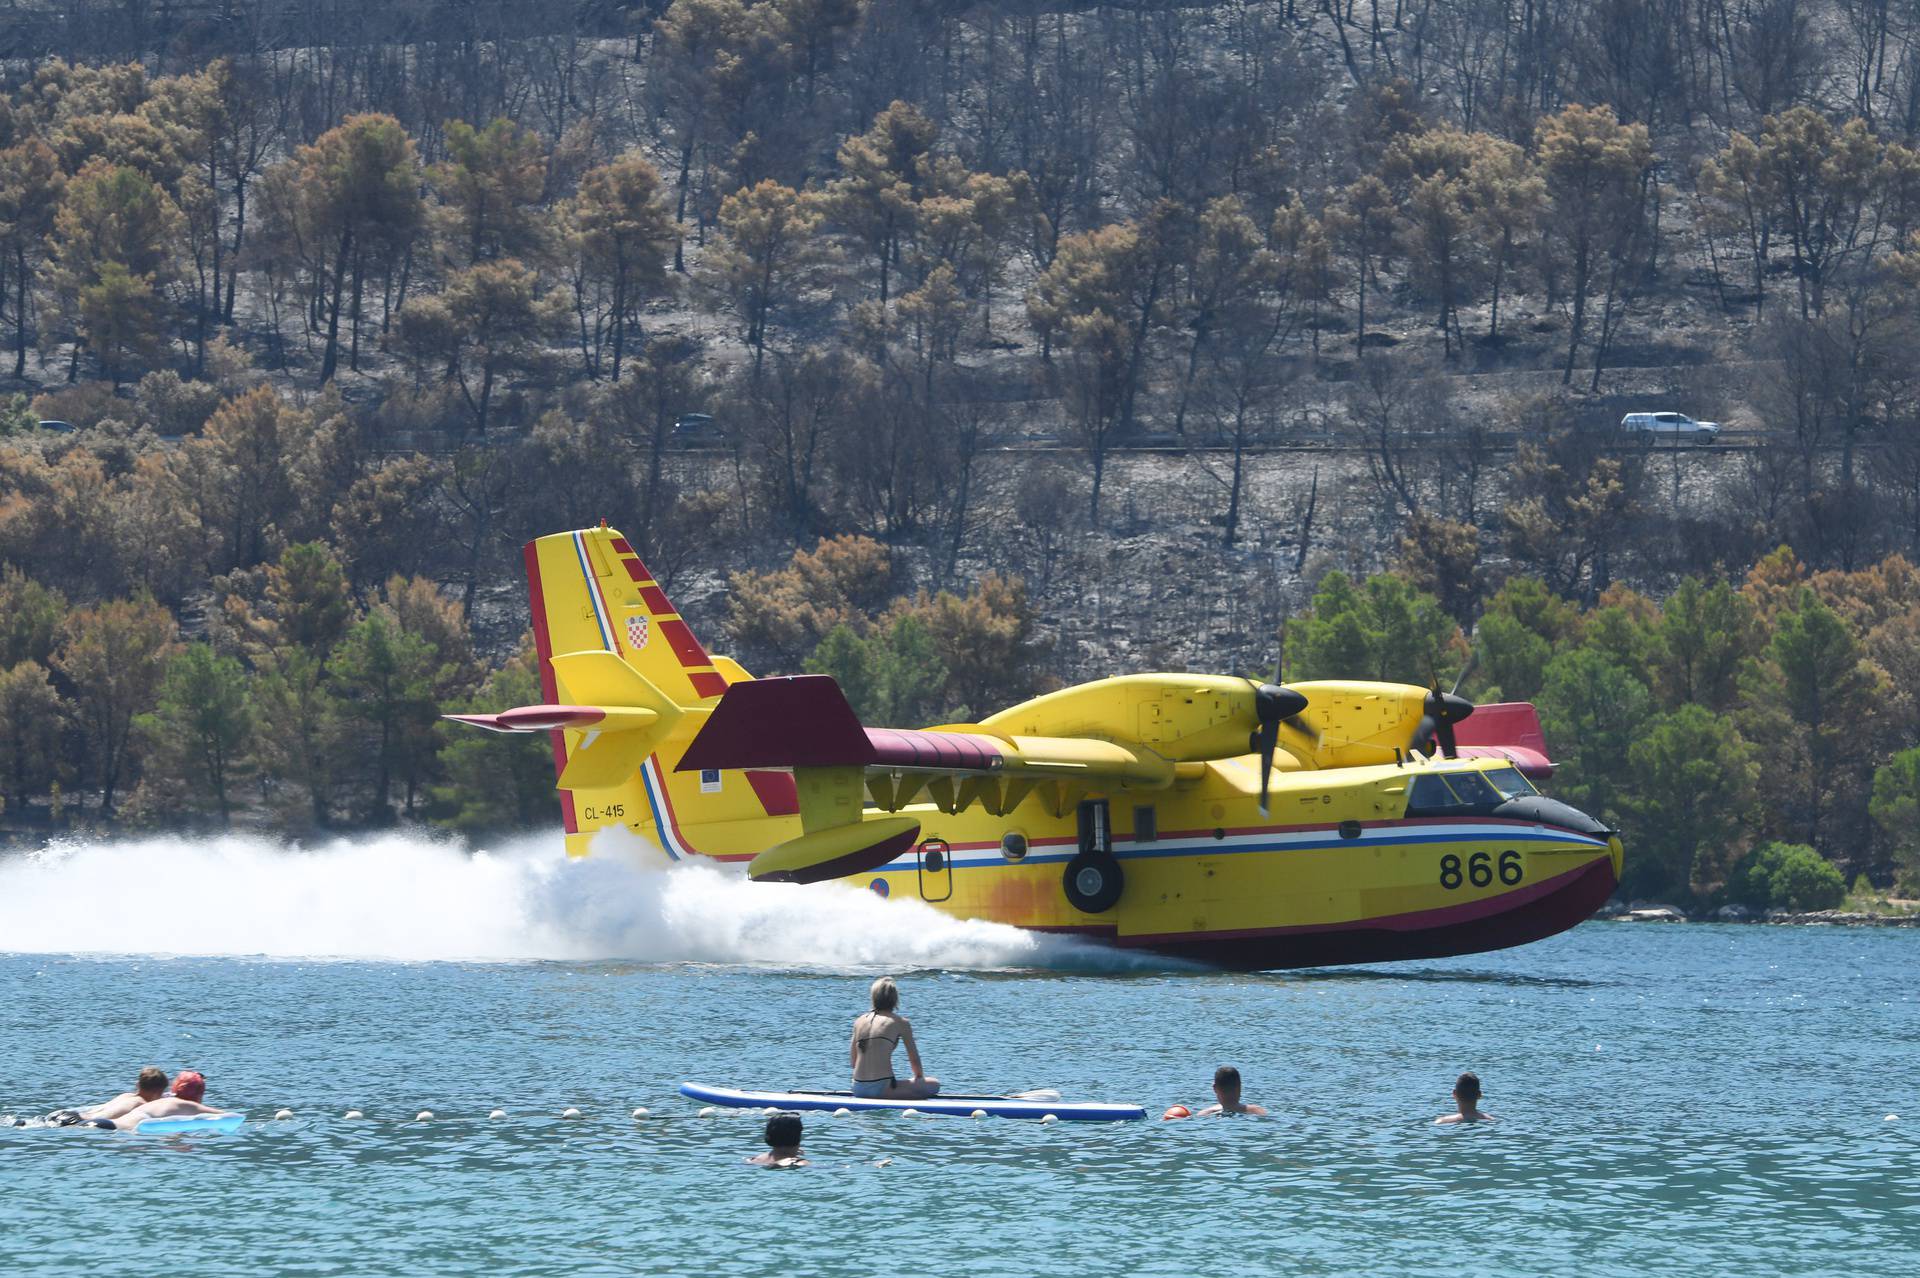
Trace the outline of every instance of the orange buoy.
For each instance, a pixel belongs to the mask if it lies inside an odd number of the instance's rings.
[[[1191,1112],[1186,1106],[1176,1104],[1166,1110],[1163,1116],[1163,1121],[1187,1118],[1191,1116]]]

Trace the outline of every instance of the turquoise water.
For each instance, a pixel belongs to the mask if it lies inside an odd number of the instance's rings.
[[[238,840],[73,849],[60,858],[0,865],[0,1114],[106,1097],[145,1062],[206,1072],[212,1100],[260,1118],[237,1136],[154,1139],[93,1132],[0,1130],[0,1219],[7,1274],[605,1274],[1562,1273],[1911,1274],[1920,1260],[1919,932],[1595,923],[1518,951],[1391,967],[1248,976],[1143,967],[830,889],[757,888],[706,875],[562,865],[542,843],[475,860],[444,846],[396,839],[298,857]],[[895,970],[933,1073],[971,1090],[1053,1087],[1074,1098],[1200,1104],[1215,1064],[1236,1062],[1272,1120],[1060,1126],[883,1115],[808,1119],[806,1172],[750,1170],[761,1118],[729,1113],[704,1119],[674,1092],[681,1080],[832,1087],[843,1078],[847,1029],[877,971]],[[1479,1070],[1497,1127],[1433,1128],[1458,1069]],[[141,900],[182,869],[205,887],[194,906],[155,912]],[[175,958],[114,956],[114,943]]]

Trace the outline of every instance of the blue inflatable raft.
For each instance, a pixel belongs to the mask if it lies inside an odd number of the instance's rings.
[[[1142,1106],[1123,1104],[1033,1100],[994,1095],[947,1095],[915,1100],[854,1097],[850,1092],[784,1092],[743,1090],[685,1081],[679,1089],[682,1095],[694,1100],[725,1107],[801,1111],[832,1111],[844,1108],[853,1111],[904,1111],[966,1117],[978,1111],[1000,1117],[1037,1120],[1050,1115],[1062,1121],[1138,1121],[1147,1117]]]
[[[212,1134],[239,1131],[245,1120],[245,1115],[240,1113],[190,1115],[144,1119],[133,1129],[139,1134],[155,1135],[174,1134]]]

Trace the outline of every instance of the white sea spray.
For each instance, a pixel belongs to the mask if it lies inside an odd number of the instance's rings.
[[[404,960],[535,960],[747,963],[820,968],[887,967],[978,968],[1129,965],[1085,946],[989,922],[953,918],[914,900],[886,900],[854,884],[753,884],[740,871],[707,864],[664,865],[635,835],[603,834],[588,858],[568,859],[558,835],[531,835],[479,847],[415,832],[389,832],[296,848],[252,834],[68,840],[0,863],[0,951],[31,953],[257,956]]]

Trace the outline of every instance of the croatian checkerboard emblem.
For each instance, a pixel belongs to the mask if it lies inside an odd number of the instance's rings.
[[[627,636],[630,647],[636,651],[644,648],[648,642],[649,634],[648,618],[643,615],[632,615],[626,621]]]

